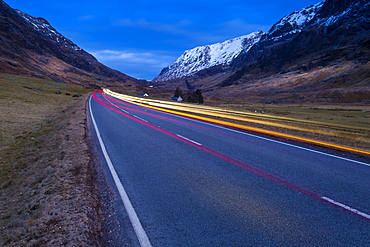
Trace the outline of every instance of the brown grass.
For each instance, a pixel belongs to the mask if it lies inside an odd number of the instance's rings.
[[[98,199],[92,178],[92,174],[90,166],[89,150],[85,140],[85,102],[88,95],[82,87],[25,77],[1,74],[0,78],[1,122],[2,130],[0,156],[0,202],[0,227],[0,246],[81,246],[96,245],[100,226],[99,220]],[[84,94],[83,98],[74,98],[70,95],[79,93]],[[58,90],[63,94],[54,94]]]
[[[0,117],[1,129],[0,154],[0,228],[0,246],[85,246],[98,245],[100,221],[99,202],[91,173],[89,150],[85,140],[86,115],[85,106],[87,91],[79,86],[20,76],[0,74]],[[369,106],[353,105],[288,105],[283,106],[259,104],[224,104],[217,100],[218,109],[236,110],[254,114],[254,118],[267,121],[266,115],[271,115],[270,121],[279,121],[285,124],[314,129],[319,133],[303,132],[294,133],[345,144],[370,150],[370,129]],[[70,96],[78,93],[85,95],[81,98],[74,98]],[[292,131],[287,128],[278,131]],[[54,94],[59,90],[63,94]]]
[[[219,107],[228,111],[238,111],[245,112],[248,118],[266,121],[266,124],[257,126],[262,128],[314,139],[320,141],[328,142],[358,149],[366,151],[370,151],[370,106],[367,105],[341,104],[321,105],[317,104],[283,105],[259,104],[222,104],[218,103]],[[277,128],[273,126],[276,124],[286,125],[286,128]],[[247,115],[253,113],[253,117]],[[247,126],[250,122],[246,121]],[[272,125],[268,125],[269,121]]]
[[[158,106],[217,119],[250,127],[255,127],[264,130],[260,132],[270,131],[293,136],[292,139],[305,138],[309,143],[318,142],[323,142],[329,144],[325,146],[341,146],[345,149],[355,149],[364,154],[370,152],[370,105],[359,104],[299,104],[281,105],[256,103],[252,104],[232,103],[226,103],[210,98],[206,98],[206,105],[199,105],[188,103],[179,103],[167,100],[162,100],[163,104],[157,100],[153,98],[153,104],[158,103]],[[150,100],[150,98],[140,100],[145,103],[145,100]],[[139,97],[136,101],[140,101]]]

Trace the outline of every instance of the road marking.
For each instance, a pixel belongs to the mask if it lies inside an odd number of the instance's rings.
[[[123,112],[127,113],[128,115],[129,113],[129,112],[123,109],[117,105],[115,104],[109,99],[104,95],[103,96],[104,98],[115,107]]]
[[[200,121],[198,120],[180,116],[178,114],[178,117],[190,120],[191,121],[199,123],[203,123],[205,125],[209,125],[215,127],[216,127],[234,132],[245,135],[273,142],[277,143],[296,148],[324,155],[331,157],[336,158],[355,163],[370,167],[370,164],[359,161],[354,160],[338,156],[311,149],[295,145],[272,139],[244,132],[230,128],[207,122]]]
[[[192,140],[188,138],[182,136],[178,134],[176,134],[177,136],[181,138],[191,142],[197,145],[202,146],[202,144]]]
[[[296,148],[307,151],[312,152],[331,157],[351,162],[370,167],[370,164],[359,161],[354,160],[326,153],[312,149],[308,148],[305,148],[297,145],[291,144],[276,140],[264,137],[254,134],[244,132],[234,129],[226,127],[216,124],[209,122],[200,121],[197,119],[192,118],[179,115],[180,114],[171,113],[171,114],[180,118],[187,119],[194,122],[199,123],[197,124],[202,123],[205,125],[209,125],[215,127],[216,127],[234,132],[239,133],[268,141],[277,143]],[[159,111],[161,110],[156,110]],[[166,111],[161,111],[164,112]]]
[[[322,199],[341,208],[342,208],[353,213],[361,216],[370,220],[370,215],[362,212],[358,210],[348,206],[342,203],[336,201],[327,197],[323,196],[320,198]]]
[[[274,182],[283,186],[291,189],[295,191],[306,195],[320,201],[324,201],[332,205],[332,206],[339,207],[350,213],[355,214],[364,218],[369,221],[370,215],[367,214],[343,204],[335,201],[327,197],[320,195],[305,188],[285,180],[267,172],[259,169],[251,165],[237,160],[229,157],[218,152],[201,145],[201,144],[192,140],[177,134],[175,134],[150,124],[126,115],[126,116],[143,124],[147,126],[157,130],[165,134],[188,143],[188,144],[198,148],[199,149],[233,164],[251,172]],[[229,130],[253,136],[253,135],[218,126],[216,125],[211,125]],[[101,104],[106,107],[123,115],[123,113],[113,108],[100,103]],[[290,145],[289,146],[297,147],[298,146]],[[330,155],[334,157],[341,158],[336,156]],[[262,138],[268,140],[268,138]],[[278,142],[284,144],[286,143],[280,142]],[[259,138],[259,136],[254,136]],[[306,150],[313,151],[308,149]]]
[[[148,122],[148,121],[135,115],[133,115],[134,117],[141,120],[141,121]]]
[[[106,149],[93,115],[91,105],[91,98],[90,96],[89,104],[89,108],[92,121],[103,153],[113,178],[122,200],[132,225],[139,241],[141,247],[150,247],[152,246],[148,237],[140,222],[140,221],[133,207],[123,186],[117,174],[109,156]]]
[[[162,104],[149,103],[154,101],[152,100],[145,100],[138,98],[112,92],[108,89],[103,89],[104,93],[108,94],[119,99],[138,105],[143,106],[154,109],[164,111],[162,112],[172,113],[193,118],[211,122],[232,127],[252,131],[277,137],[280,137],[307,143],[339,150],[355,153],[368,156],[370,155],[370,152],[353,148],[338,145],[326,142],[316,140],[292,135],[274,131],[267,130],[255,127],[223,121],[224,120],[218,120],[187,113],[166,109],[167,106]],[[177,109],[173,108],[169,107],[172,109]]]

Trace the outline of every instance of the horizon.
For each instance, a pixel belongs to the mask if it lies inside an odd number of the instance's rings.
[[[182,2],[161,0],[154,2],[143,0],[137,2],[113,0],[108,3],[98,0],[82,0],[77,2],[69,0],[54,0],[52,6],[44,0],[33,1],[19,0],[6,0],[5,2],[12,8],[36,17],[43,17],[59,32],[83,49],[93,55],[104,65],[138,79],[151,80],[158,76],[161,70],[175,61],[184,51],[200,46],[213,44],[246,35],[256,31],[262,31],[266,32],[283,17],[295,11],[320,2],[316,0],[295,1],[291,0],[276,0],[265,2],[253,0],[246,1],[238,0],[225,1],[193,0]]]

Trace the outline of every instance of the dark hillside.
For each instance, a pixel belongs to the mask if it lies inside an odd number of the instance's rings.
[[[107,82],[115,84],[125,83],[129,84],[138,83],[139,81],[120,72],[109,68],[98,62],[93,56],[82,49],[65,37],[52,27],[48,21],[39,17],[34,17],[11,8],[2,0],[0,2],[0,72],[38,77],[51,79],[57,81],[73,83],[79,84],[87,86],[101,85]]]

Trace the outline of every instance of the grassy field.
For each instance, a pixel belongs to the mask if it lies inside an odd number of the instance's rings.
[[[85,246],[91,245],[98,236],[92,236],[98,232],[99,224],[96,210],[98,201],[93,185],[90,164],[89,151],[85,138],[86,117],[85,106],[88,91],[78,86],[38,79],[12,75],[0,74],[0,112],[1,116],[0,177],[0,227],[0,246],[62,246],[66,245]],[[71,97],[76,94],[81,94],[81,97]],[[55,94],[58,90],[62,94]]]
[[[39,79],[5,74],[0,74],[0,107],[1,117],[0,121],[1,131],[1,149],[15,138],[21,138],[28,135],[40,128],[44,120],[52,119],[54,114],[64,109],[67,105],[72,103],[74,99],[72,95],[88,93],[85,89],[79,86]],[[55,94],[58,90],[62,94]],[[70,95],[66,95],[68,92]]]
[[[223,109],[241,111],[248,113],[255,113],[256,119],[264,119],[271,122],[287,124],[287,128],[282,132],[288,132],[296,127],[302,129],[302,131],[294,131],[294,133],[300,136],[307,136],[316,139],[368,151],[370,151],[370,105],[350,105],[352,104],[343,105],[265,105],[254,104],[256,105],[224,105]]]
[[[351,128],[366,129],[370,131],[370,105],[321,105],[264,105],[254,104],[256,105],[234,106],[224,106],[228,109],[242,110],[248,112],[255,112],[273,115],[279,117],[284,117],[311,122],[317,122],[335,126],[342,126]]]
[[[0,246],[60,246],[64,245],[91,246],[99,236],[100,219],[97,193],[91,173],[89,150],[86,141],[86,113],[85,104],[88,94],[87,90],[79,86],[28,77],[0,74],[0,117],[1,134],[0,139],[0,228]],[[370,106],[344,105],[270,105],[256,104],[252,105],[224,104],[217,102],[217,111],[225,112],[231,116],[243,116],[245,120],[227,120],[272,130],[301,135],[363,149],[370,150]],[[275,127],[276,122],[287,127]],[[80,93],[83,97],[71,97]]]
[[[210,119],[207,121],[218,121],[222,124],[279,137],[297,140],[321,146],[339,149],[365,155],[370,154],[370,106],[366,105],[346,104],[319,105],[309,104],[304,105],[264,104],[249,104],[223,103],[219,101],[206,101],[206,105],[201,105],[151,98],[127,97],[127,99],[136,102],[179,111],[202,116]]]

